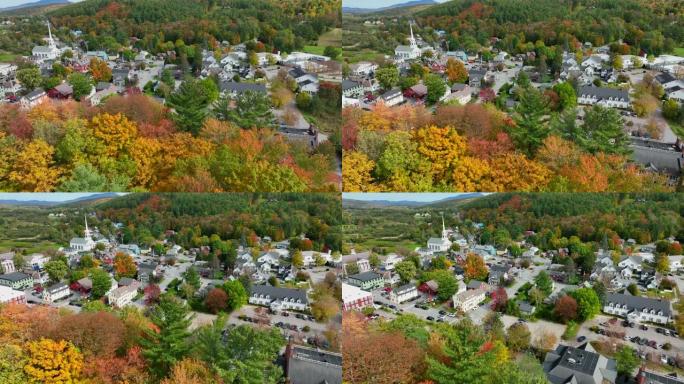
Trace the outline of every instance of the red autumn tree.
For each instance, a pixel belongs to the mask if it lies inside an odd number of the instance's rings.
[[[577,303],[575,299],[568,295],[565,295],[557,300],[555,306],[554,310],[554,314],[564,323],[577,318]]]
[[[492,300],[491,303],[491,309],[498,312],[504,312],[506,308],[508,302],[508,298],[506,290],[502,287],[498,287],[491,295]]]
[[[209,311],[215,314],[225,309],[227,305],[228,296],[224,290],[219,288],[213,288],[207,295],[205,299],[205,305]]]

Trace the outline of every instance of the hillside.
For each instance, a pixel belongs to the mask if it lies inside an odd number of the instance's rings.
[[[181,41],[186,45],[215,46],[216,42],[227,41],[232,45],[257,39],[266,45],[263,49],[288,52],[301,49],[307,44],[315,43],[322,34],[339,24],[339,11],[340,1],[308,0],[297,0],[284,2],[273,0],[86,0],[48,13],[55,26],[82,30],[85,36],[95,32],[95,36],[88,39],[89,48],[113,50],[130,43],[130,36],[139,39],[136,46],[151,52],[157,52],[169,47],[164,43]]]
[[[42,0],[37,2],[25,4],[20,6],[4,8],[0,8],[0,16],[14,17],[19,16],[38,16],[43,15],[61,8],[70,5],[70,2],[66,0]]]
[[[596,46],[622,39],[627,44],[654,54],[668,52],[684,44],[684,3],[673,0],[661,1],[643,0],[453,0],[417,12],[415,16],[421,26],[450,31],[459,31],[459,38],[453,38],[453,45],[471,49],[478,44],[486,46],[490,37],[497,37],[504,40],[502,48],[512,52],[520,41],[516,34],[522,33],[527,41],[534,42],[540,39],[547,45],[572,44],[590,42]]]
[[[438,4],[435,0],[414,0],[385,7],[377,8],[362,8],[346,7],[342,7],[342,12],[345,14],[367,14],[384,12],[395,13],[398,11],[405,11],[409,10],[416,11],[428,8],[428,7],[433,5]]]

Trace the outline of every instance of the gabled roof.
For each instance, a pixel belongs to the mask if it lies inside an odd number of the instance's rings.
[[[295,289],[275,287],[268,285],[253,285],[250,289],[250,296],[259,295],[269,296],[271,300],[293,299],[298,300],[305,304],[309,302],[305,291]]]
[[[227,81],[220,83],[220,90],[223,92],[227,91],[232,93],[233,92],[240,94],[249,91],[261,93],[266,93],[266,87],[262,84],[246,83]]]
[[[658,299],[654,299],[646,297],[633,296],[629,294],[606,293],[605,303],[612,303],[622,305],[627,305],[627,309],[641,312],[643,309],[652,310],[657,312],[662,311],[663,315],[668,317],[671,315],[670,302],[666,300]]]
[[[13,272],[6,274],[0,275],[0,279],[3,280],[11,281],[12,282],[16,282],[29,278],[30,276],[24,273],[20,272]]]
[[[610,88],[589,86],[581,86],[578,93],[581,96],[587,95],[591,96],[595,96],[599,100],[611,98],[616,99],[622,99],[629,102],[629,93],[624,90]]]
[[[370,271],[366,272],[356,274],[352,275],[351,275],[347,278],[365,282],[370,281],[383,278],[382,277],[382,276],[374,272]]]
[[[342,384],[342,354],[331,352],[298,345],[292,345],[287,356],[287,376],[291,384]]]

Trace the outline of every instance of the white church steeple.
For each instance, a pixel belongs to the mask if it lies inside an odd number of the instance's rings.
[[[91,233],[88,227],[87,218],[88,217],[84,215],[85,223],[84,238],[88,239],[91,238]]]
[[[55,47],[56,45],[53,38],[51,31],[50,23],[48,19],[47,23],[49,35],[48,44],[49,47]]]
[[[410,30],[410,34],[409,43],[410,47],[417,47],[417,45],[412,29],[412,24],[413,23],[409,22]]]

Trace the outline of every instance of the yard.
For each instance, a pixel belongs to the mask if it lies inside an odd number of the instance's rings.
[[[0,240],[0,252],[4,252],[9,251],[13,249],[19,248],[26,249],[27,254],[36,253],[41,253],[51,249],[57,249],[58,245],[52,242],[48,241],[37,241],[39,242],[32,241],[10,240]]]
[[[684,126],[681,125],[673,122],[671,121],[669,121],[667,122],[671,129],[674,133],[676,135],[680,138],[684,138]]]
[[[342,30],[339,28],[334,28],[320,36],[317,45],[308,45],[304,46],[303,51],[307,53],[322,55],[324,54],[325,47],[330,46],[337,47],[341,47],[342,35]]]
[[[673,52],[675,56],[684,56],[684,47],[677,47],[679,48],[675,48]]]
[[[353,63],[363,61],[371,61],[375,60],[378,56],[383,54],[376,51],[371,50],[367,49],[359,50],[361,51],[345,49],[342,55],[348,62]]]
[[[3,53],[0,53],[0,62],[13,62],[18,56],[18,55],[7,53]]]

